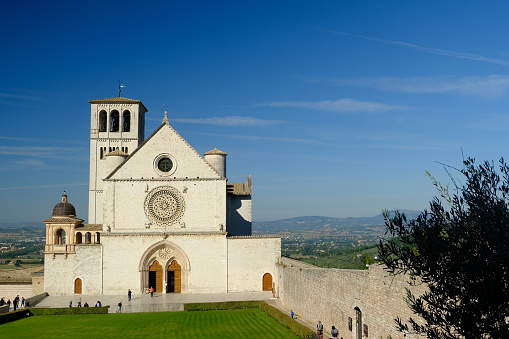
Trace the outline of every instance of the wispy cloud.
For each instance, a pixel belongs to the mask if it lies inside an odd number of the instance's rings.
[[[485,62],[507,66],[509,66],[509,61],[485,57],[480,55],[458,52],[447,50],[435,48],[431,48],[417,45],[405,42],[380,39],[366,36],[352,34],[344,32],[324,29],[321,30],[332,33],[341,35],[370,40],[382,43],[402,46],[416,50],[428,53],[442,55],[455,58],[466,59],[477,61]]]
[[[84,183],[77,183],[57,184],[47,185],[31,186],[27,186],[7,187],[0,187],[0,190],[5,190],[24,189],[34,189],[45,188],[62,187],[67,188],[65,187],[78,186],[86,186],[90,183],[86,182],[82,182]]]
[[[377,102],[363,101],[347,98],[343,98],[345,99],[320,101],[296,101],[272,102],[256,104],[256,106],[269,107],[303,108],[324,111],[330,111],[340,113],[367,112],[382,112],[404,108],[405,107],[394,105],[390,105]]]
[[[252,117],[230,116],[225,117],[221,117],[207,118],[195,119],[175,118],[170,120],[172,121],[184,123],[201,124],[221,126],[237,127],[238,126],[242,127],[257,126],[265,126],[279,124],[284,123],[284,121],[278,120],[265,120]]]
[[[426,77],[409,77],[405,78],[391,77],[371,77],[349,78],[324,79],[312,78],[305,78],[304,81],[329,84],[335,86],[345,86],[371,88],[383,91],[393,92],[414,93],[427,93],[431,94],[448,93],[455,93],[463,95],[472,95],[490,98],[504,96],[509,92],[509,76],[503,75],[490,75],[486,76],[476,76],[458,77],[448,76]]]
[[[69,155],[73,155],[76,151],[82,151],[85,149],[77,148],[53,147],[27,146],[0,146],[0,155],[28,156],[40,157],[45,158],[54,158],[63,153],[69,153]]]
[[[465,125],[465,127],[471,129],[475,129],[489,131],[505,131],[509,130],[509,116],[500,114],[478,114],[483,118],[480,120],[471,122]]]
[[[330,145],[329,143],[325,143],[319,140],[296,138],[274,137],[266,136],[246,135],[232,134],[228,133],[228,134],[203,133],[193,132],[188,132],[189,134],[193,134],[209,136],[214,137],[221,137],[237,139],[243,140],[260,141],[284,142],[291,143],[311,144],[318,145]]]

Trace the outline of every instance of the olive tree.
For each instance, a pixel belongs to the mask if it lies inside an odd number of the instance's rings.
[[[379,257],[391,274],[407,274],[412,277],[409,281],[423,283],[426,291],[421,295],[414,295],[408,288],[405,299],[416,317],[408,319],[395,319],[397,326],[401,331],[419,333],[432,338],[509,338],[509,327],[506,319],[509,314],[509,168],[502,158],[497,166],[491,162],[476,164],[473,158],[464,159],[462,170],[457,168],[459,179],[453,180],[451,190],[431,177],[440,194],[429,203],[429,210],[423,210],[415,220],[408,220],[403,213],[384,211],[386,232],[392,238],[379,242]]]

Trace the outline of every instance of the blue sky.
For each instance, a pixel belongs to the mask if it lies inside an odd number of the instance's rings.
[[[509,3],[500,1],[97,1],[22,1],[2,3],[0,70],[0,222],[40,221],[48,216],[65,188],[80,217],[87,219],[90,100],[116,96],[119,79],[127,86],[121,96],[141,100],[148,109],[146,135],[157,128],[167,107],[172,126],[201,154],[215,147],[228,153],[228,181],[241,183],[249,173],[253,178],[254,221],[263,221],[310,215],[337,217],[373,216],[385,209],[425,209],[436,191],[425,173],[426,169],[446,184],[449,180],[440,162],[460,168],[463,156],[496,161],[507,154],[509,73]]]

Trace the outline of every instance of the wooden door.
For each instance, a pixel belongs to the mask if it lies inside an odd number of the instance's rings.
[[[156,293],[157,292],[162,292],[163,290],[163,268],[159,263],[157,260],[149,267],[149,271],[154,272],[155,272],[155,286],[149,286],[154,288]]]
[[[272,276],[270,273],[266,273],[263,275],[262,284],[262,290],[265,291],[272,291]]]
[[[176,260],[173,260],[169,266],[168,267],[168,272],[172,272],[173,274],[172,278],[173,286],[170,286],[170,278],[171,274],[168,274],[168,281],[167,283],[169,284],[168,288],[168,292],[181,293],[182,286],[181,279],[181,267]]]
[[[82,294],[82,280],[79,278],[78,277],[75,281],[74,292],[74,294]]]

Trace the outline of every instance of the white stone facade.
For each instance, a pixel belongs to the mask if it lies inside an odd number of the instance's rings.
[[[118,97],[91,101],[91,131],[89,225],[72,215],[63,213],[55,207],[52,218],[45,220],[47,228],[44,287],[48,293],[57,295],[78,294],[125,294],[129,288],[135,293],[147,292],[151,286],[159,293],[219,293],[245,291],[261,291],[277,284],[276,264],[280,256],[281,242],[277,237],[251,237],[251,179],[241,184],[228,184],[226,176],[226,153],[214,149],[208,157],[214,160],[211,164],[184,140],[164,119],[161,126],[145,141],[143,132],[146,109],[140,101]]]

